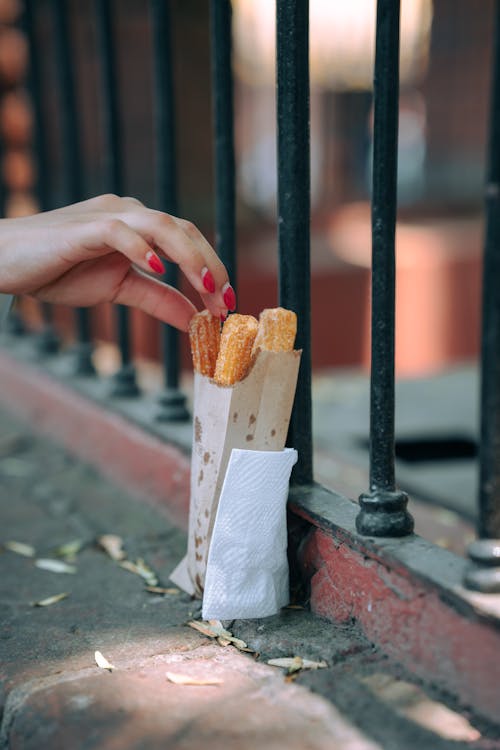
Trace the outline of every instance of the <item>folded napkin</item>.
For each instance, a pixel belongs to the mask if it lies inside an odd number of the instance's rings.
[[[265,617],[276,613],[289,602],[289,576],[288,572],[286,508],[291,470],[297,459],[297,452],[293,449],[278,451],[254,451],[233,449],[231,454],[220,497],[208,555],[202,610],[203,619],[228,619]]]

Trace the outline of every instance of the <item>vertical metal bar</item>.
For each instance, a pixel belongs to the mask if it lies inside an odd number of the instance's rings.
[[[213,115],[215,142],[215,190],[216,194],[215,213],[216,238],[215,243],[217,252],[227,269],[233,287],[237,292],[236,235],[234,130],[232,58],[232,10],[230,0],[210,0],[211,26]]]
[[[152,19],[154,86],[154,123],[156,143],[157,173],[157,200],[159,209],[170,214],[177,215],[178,211],[176,169],[176,143],[173,75],[172,70],[173,62],[171,34],[170,4],[162,0],[151,0]],[[186,398],[179,387],[179,334],[176,328],[163,323],[161,329],[165,384],[165,388],[159,398],[160,407],[156,418],[161,421],[183,421],[189,419],[189,413],[186,407]],[[175,288],[178,284],[178,267],[174,264],[167,261],[164,281]]]
[[[303,350],[295,401],[288,438],[290,444],[297,449],[299,457],[291,480],[298,485],[311,483],[313,477],[312,456],[310,296],[310,177],[309,106],[308,23],[309,5],[308,0],[277,0],[277,70],[278,186],[279,288],[280,305],[296,311],[298,319],[297,346]]]
[[[489,132],[489,147],[485,196],[486,225],[483,269],[481,387],[480,468],[478,533],[480,537],[500,538],[500,57],[500,3],[496,0],[496,10]]]
[[[48,178],[49,172],[48,163],[47,142],[42,101],[42,87],[40,61],[40,53],[36,29],[36,2],[32,0],[25,0],[22,22],[23,28],[27,38],[29,49],[28,88],[33,108],[34,120],[33,142],[36,167],[36,181],[35,190],[39,209],[45,211],[50,207]],[[37,342],[37,349],[42,355],[53,354],[59,351],[60,341],[53,324],[53,310],[51,305],[47,303],[41,303],[41,309],[44,325]]]
[[[79,122],[77,112],[75,93],[75,79],[71,55],[67,4],[66,0],[51,0],[54,28],[54,42],[60,102],[61,132],[61,145],[67,200],[72,203],[83,199],[83,176]],[[76,312],[78,343],[75,349],[75,373],[81,375],[95,375],[95,370],[91,358],[92,350],[90,318],[88,308],[78,308]]]
[[[104,147],[105,191],[123,195],[124,185],[122,163],[122,134],[120,125],[119,82],[116,68],[117,64],[115,36],[113,26],[110,0],[97,0],[95,4],[99,53],[99,59],[101,70]],[[129,309],[122,305],[116,305],[118,342],[121,358],[121,365],[118,371],[114,374],[111,395],[119,397],[132,397],[139,394],[135,369],[131,360]]]
[[[490,106],[489,137],[485,194],[485,231],[482,290],[482,336],[481,359],[480,428],[478,506],[478,539],[468,546],[468,556],[473,562],[466,570],[463,583],[467,588],[493,594],[500,594],[500,287],[499,283],[500,273],[500,0],[496,0],[494,8],[495,16],[492,76]]]
[[[394,462],[394,410],[395,396],[394,379],[395,303],[395,239],[397,192],[397,156],[399,89],[399,40],[400,0],[378,0],[377,7],[374,89],[374,130],[372,208],[372,300],[370,414],[370,491],[360,497],[361,510],[355,521],[360,533],[377,536],[401,536],[413,532],[413,520],[406,509],[408,499],[405,494],[396,490]]]

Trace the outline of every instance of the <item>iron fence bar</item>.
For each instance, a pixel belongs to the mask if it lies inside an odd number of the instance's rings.
[[[496,0],[495,10],[494,42],[489,122],[489,137],[485,194],[485,230],[482,293],[482,324],[479,469],[477,540],[468,547],[468,555],[475,563],[466,573],[464,582],[467,587],[487,593],[500,593],[500,288],[499,284],[500,274],[500,1]]]
[[[310,484],[313,478],[312,455],[310,298],[310,154],[309,131],[309,67],[308,60],[309,0],[277,0],[277,113],[279,292],[280,305],[295,311],[298,318],[297,347],[303,349],[295,401],[290,424],[288,443],[298,450],[298,460],[291,479],[296,484]]]
[[[397,195],[397,157],[399,90],[399,40],[400,0],[378,0],[377,5],[374,86],[374,122],[372,208],[372,288],[370,418],[370,490],[360,497],[361,510],[356,519],[357,530],[362,534],[377,536],[401,536],[413,532],[413,520],[406,508],[408,497],[399,491],[395,487],[394,444],[395,378],[394,358],[395,350],[395,238]]]
[[[101,74],[104,147],[104,169],[105,191],[123,195],[124,191],[124,182],[122,164],[123,149],[120,122],[119,86],[117,71],[117,61],[115,35],[113,25],[110,0],[96,0],[95,6],[97,33]],[[139,394],[135,369],[133,365],[130,342],[129,309],[122,305],[115,305],[118,346],[120,351],[121,365],[113,377],[111,395],[118,397],[132,397]]]
[[[157,171],[157,200],[159,209],[173,215],[178,215],[177,180],[175,150],[176,146],[174,89],[172,68],[173,64],[170,4],[162,0],[151,0],[153,48],[154,97],[155,106],[154,113]],[[165,388],[159,397],[159,408],[156,418],[161,421],[186,421],[190,416],[186,406],[186,398],[179,386],[180,359],[179,354],[179,331],[172,326],[162,323],[161,336]],[[178,287],[178,269],[176,264],[167,261],[163,280],[171,286]]]
[[[69,202],[77,202],[83,199],[83,173],[81,155],[80,133],[75,94],[75,78],[71,55],[67,0],[51,0],[54,29],[54,42],[60,101],[61,131],[61,148],[63,160],[63,169],[66,185],[66,194]],[[92,352],[90,314],[87,308],[77,308],[76,315],[78,343],[75,349],[75,374],[90,376],[96,374],[91,358]]]
[[[489,129],[489,145],[485,197],[485,238],[483,270],[481,380],[481,402],[479,510],[478,533],[480,537],[500,537],[500,286],[499,282],[500,276],[500,6],[497,0],[494,45],[494,56]]]
[[[233,86],[232,65],[232,10],[230,0],[211,0],[210,5],[211,29],[213,113],[215,144],[215,222],[216,234],[215,245],[217,252],[227,269],[233,288],[237,292],[236,227],[235,182],[234,125]]]
[[[41,58],[36,30],[36,0],[25,0],[22,24],[28,42],[29,56],[28,79],[27,83],[33,108],[34,122],[33,138],[34,156],[36,167],[36,176],[35,191],[38,204],[41,211],[47,210],[50,204],[49,195],[47,142],[44,115],[42,103],[42,85],[40,65]],[[43,328],[37,340],[37,349],[42,355],[58,353],[60,346],[60,341],[53,324],[53,307],[47,303],[41,303],[40,307],[43,321]]]

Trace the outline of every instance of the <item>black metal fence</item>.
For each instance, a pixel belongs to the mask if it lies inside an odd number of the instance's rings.
[[[406,509],[408,497],[396,488],[394,465],[395,230],[397,209],[396,190],[397,166],[400,0],[378,0],[374,88],[374,138],[372,207],[372,345],[370,447],[370,485],[361,496],[357,527],[361,534],[373,536],[403,536],[413,532],[413,519]],[[308,34],[309,0],[276,0],[276,16],[279,281],[279,304],[295,310],[299,320],[297,345],[304,350],[289,438],[300,454],[292,480],[299,486],[313,483],[311,409],[310,253],[309,249],[310,189]],[[493,567],[500,555],[500,509],[500,103],[500,4],[497,0],[488,175],[486,190],[486,229],[483,311],[481,470],[479,535],[483,541],[471,548],[471,557],[487,567],[473,571],[468,584],[489,591],[500,590],[500,572]],[[24,22],[31,49],[30,86],[36,115],[35,148],[39,174],[38,199],[43,210],[54,206],[45,178],[48,170],[46,114],[43,107],[44,83],[40,76],[42,57],[55,55],[61,159],[66,203],[84,199],[81,133],[67,0],[50,0],[49,4],[26,0]],[[216,212],[216,248],[234,281],[237,269],[233,87],[231,64],[231,1],[210,0]],[[169,0],[150,0],[154,92],[154,125],[157,207],[174,215],[178,212],[175,121],[176,105],[172,72],[173,61]],[[101,92],[100,113],[106,158],[103,191],[124,193],[122,121],[124,117],[116,61],[118,38],[115,26],[120,6],[107,0],[96,0],[93,7],[98,43],[96,53]],[[161,333],[164,358],[165,388],[159,399],[158,419],[174,421],[189,418],[179,383],[179,344],[177,331],[165,325]],[[116,310],[116,336],[122,364],[115,378],[112,395],[139,396],[131,352],[128,310],[121,307]],[[92,362],[92,312],[80,309],[75,317],[78,342],[75,372],[95,378]],[[51,12],[50,49],[41,49],[38,34],[39,7]],[[55,351],[51,309],[42,307],[51,347]],[[176,286],[177,269],[170,263],[164,279]]]

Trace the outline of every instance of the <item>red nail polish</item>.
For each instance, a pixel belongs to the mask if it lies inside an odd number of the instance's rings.
[[[151,269],[155,272],[159,274],[163,274],[165,272],[165,268],[163,264],[157,255],[154,252],[150,251],[146,255],[146,259]]]
[[[224,323],[227,318],[227,314],[221,314],[220,317],[222,323]]]
[[[236,298],[235,293],[232,287],[227,283],[223,288],[223,299],[225,304],[230,311],[234,311],[236,307]]]
[[[215,290],[215,282],[212,275],[210,271],[205,267],[202,271],[202,282],[204,287],[209,293],[213,293]]]

